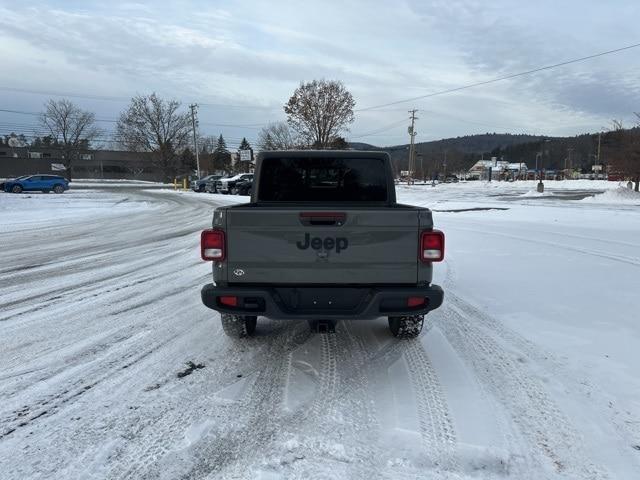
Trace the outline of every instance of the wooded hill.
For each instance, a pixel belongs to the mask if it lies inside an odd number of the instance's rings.
[[[445,170],[444,165],[446,160],[446,172],[467,171],[479,158],[489,159],[494,156],[502,160],[516,163],[523,162],[530,168],[534,168],[537,154],[542,151],[541,168],[554,170],[568,168],[578,169],[586,172],[590,170],[596,159],[598,151],[598,133],[581,135],[570,137],[543,137],[522,134],[518,135],[493,133],[488,133],[417,143],[416,146],[416,160],[418,176],[441,173]],[[362,150],[370,149],[388,151],[397,170],[408,170],[409,144],[386,147],[378,147],[362,143],[350,143],[351,148]],[[601,138],[601,163],[608,164],[610,157],[615,155],[618,147],[614,132],[604,132]],[[637,128],[628,130],[631,135],[640,135],[640,130]]]

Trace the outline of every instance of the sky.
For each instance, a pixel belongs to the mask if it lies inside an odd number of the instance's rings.
[[[499,0],[314,1],[228,1],[132,2],[76,1],[22,2],[0,0],[0,109],[38,113],[47,99],[65,96],[96,115],[106,135],[115,128],[115,121],[133,95],[154,93],[189,104],[198,103],[199,130],[202,135],[224,135],[232,149],[245,137],[253,143],[264,124],[287,119],[282,108],[300,82],[323,78],[342,81],[356,101],[355,121],[344,135],[350,140],[383,146],[408,143],[409,109],[417,109],[416,142],[487,132],[570,135],[601,130],[617,119],[631,127],[635,111],[640,111],[640,47],[551,70],[447,94],[374,109],[370,107],[429,94],[639,43],[640,3],[636,0],[564,0],[527,2]],[[37,116],[0,111],[0,134],[21,130],[33,134],[38,133]]]

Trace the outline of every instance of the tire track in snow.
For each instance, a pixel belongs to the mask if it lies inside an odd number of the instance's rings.
[[[413,387],[419,419],[419,430],[425,451],[429,454],[435,466],[449,470],[457,470],[457,464],[455,456],[456,437],[455,430],[443,391],[434,368],[419,340],[409,340],[404,343],[404,357]]]
[[[498,232],[475,229],[462,228],[457,226],[450,226],[447,228],[457,230],[507,238],[535,244],[549,246],[579,253],[586,255],[600,257],[622,263],[627,265],[631,265],[640,267],[640,258],[623,255],[618,255],[591,249],[586,249],[548,241]]]
[[[311,410],[316,417],[320,419],[322,424],[328,424],[328,418],[334,417],[335,409],[335,403],[334,399],[338,382],[337,365],[337,346],[336,333],[330,333],[327,332],[319,334],[321,341],[321,365],[319,371],[319,383]]]
[[[412,386],[418,419],[416,430],[421,436],[423,449],[435,466],[445,470],[456,471],[458,467],[456,452],[457,441],[454,422],[446,400],[446,395],[428,355],[419,339],[406,340],[392,338],[383,347],[368,355],[363,355],[362,376],[366,384],[381,382],[376,379],[376,372],[385,371],[398,361],[403,361]],[[375,401],[370,398],[365,403],[373,409],[368,416],[370,425],[377,430],[381,427],[375,413]],[[351,378],[358,375],[355,365],[350,365],[344,373],[344,378]],[[335,401],[339,403],[351,395],[341,390]],[[385,383],[378,388],[388,388]]]
[[[240,428],[213,439],[205,438],[214,441],[200,444],[196,454],[196,463],[189,468],[188,472],[181,474],[181,478],[189,479],[195,476],[209,475],[229,467],[233,470],[246,468],[245,460],[272,444],[282,424],[282,407],[289,366],[289,354],[308,340],[311,335],[307,325],[302,323],[286,330],[284,335],[275,344],[270,358],[266,359],[242,406],[250,414],[245,422]]]
[[[31,425],[35,420],[55,415],[81,396],[101,383],[114,375],[147,357],[163,346],[172,341],[174,337],[168,338],[142,351],[134,348],[127,348],[129,341],[133,342],[137,336],[146,334],[146,332],[138,332],[138,334],[128,338],[126,342],[120,343],[117,350],[124,350],[123,356],[118,356],[116,351],[110,353],[116,357],[106,362],[92,362],[88,368],[82,369],[82,378],[61,384],[57,393],[51,393],[37,399],[29,405],[25,405],[22,409],[14,411],[14,416],[3,419],[4,431],[0,433],[0,440],[4,439],[20,428]]]
[[[517,356],[505,349],[453,303],[449,302],[443,307],[444,319],[439,325],[444,335],[458,353],[474,370],[477,376],[500,402],[531,447],[528,452],[544,457],[556,472],[576,478],[599,480],[610,478],[600,467],[593,464],[581,448],[581,439],[568,420],[549,396],[542,384],[534,378],[533,373],[527,370]]]
[[[290,353],[308,340],[310,333],[305,323],[302,329],[299,324],[276,328],[274,337],[257,337],[248,339],[253,342],[269,342],[269,346],[256,358],[251,361],[257,366],[244,373],[245,378],[256,373],[256,377],[243,397],[226,405],[217,405],[215,422],[216,426],[199,439],[185,453],[176,449],[175,440],[194,419],[206,413],[207,407],[201,405],[211,403],[206,391],[194,395],[194,404],[184,405],[185,412],[173,415],[169,423],[153,426],[152,436],[141,437],[143,449],[130,452],[130,462],[123,472],[121,461],[116,477],[126,479],[153,478],[200,478],[210,475],[216,475],[225,469],[246,468],[249,461],[259,451],[269,446],[273,441],[283,420],[282,403],[288,368],[288,357]],[[238,341],[240,351],[252,347]],[[221,384],[214,387],[219,390]]]

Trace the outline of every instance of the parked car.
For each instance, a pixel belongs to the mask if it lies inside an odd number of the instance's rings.
[[[60,194],[69,189],[69,182],[64,177],[52,175],[30,175],[26,176],[23,176],[4,182],[3,186],[4,192],[20,193],[24,191],[41,191],[44,193],[48,193],[51,191]]]
[[[191,181],[191,189],[196,192],[205,192],[206,187],[206,183],[210,181],[214,181],[220,178],[220,175],[209,175],[198,179]]]
[[[224,175],[209,175],[210,179],[206,181],[205,186],[205,192],[212,193],[217,193],[216,185],[218,180],[222,179]]]
[[[253,178],[247,178],[236,181],[234,186],[231,190],[231,194],[238,195],[250,195],[252,190],[253,182]]]
[[[243,179],[253,179],[253,173],[241,173],[234,176],[227,178],[223,178],[217,181],[216,186],[217,192],[224,194],[229,194],[234,187],[237,181]]]

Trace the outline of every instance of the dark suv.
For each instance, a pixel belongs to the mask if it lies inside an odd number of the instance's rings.
[[[191,189],[196,192],[206,192],[206,185],[210,182],[214,182],[218,180],[222,176],[218,175],[209,175],[191,182]]]
[[[251,195],[253,184],[253,178],[245,178],[235,182],[235,184],[231,190],[231,193],[237,195]]]

